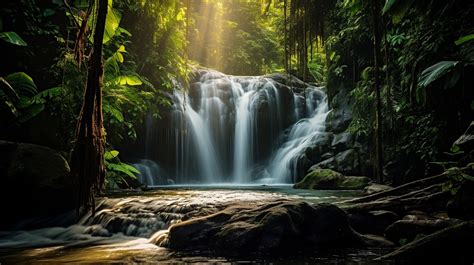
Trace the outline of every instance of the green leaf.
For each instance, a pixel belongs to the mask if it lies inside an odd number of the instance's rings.
[[[185,12],[183,8],[181,8],[176,16],[176,20],[179,21],[184,21],[185,16]]]
[[[126,52],[125,46],[123,45],[122,45],[118,48],[117,52],[124,53],[122,52]]]
[[[136,168],[131,165],[124,163],[121,162],[120,164],[124,167],[131,172],[138,174],[140,174],[140,171],[136,169]]]
[[[52,87],[54,88],[47,89],[38,93],[38,94],[34,96],[32,100],[35,102],[40,103],[44,103],[46,99],[51,99],[59,96],[62,95],[63,91],[63,88],[61,87]]]
[[[8,75],[4,78],[19,95],[34,96],[37,94],[37,89],[35,84],[33,80],[30,76],[23,72],[19,72]]]
[[[18,120],[20,123],[24,123],[25,122],[36,116],[44,110],[44,104],[32,104],[27,108],[21,111],[21,114]]]
[[[18,94],[4,78],[0,77],[0,90],[1,94],[0,94],[3,98],[4,95],[9,99],[12,101],[16,101],[20,98]]]
[[[117,120],[117,121],[122,122],[124,121],[124,117],[122,113],[119,109],[112,106],[108,104],[104,104],[103,107],[103,109],[104,113],[109,114]]]
[[[117,31],[116,29],[116,34],[119,35],[124,34],[130,37],[133,35],[128,31],[125,29],[121,27],[118,27]]]
[[[122,63],[124,62],[124,58],[122,54],[126,52],[125,46],[123,45],[121,45],[114,54],[107,59],[105,65],[106,68],[113,67],[111,68],[115,71],[113,72],[119,72],[119,70],[118,63]]]
[[[410,8],[414,2],[414,0],[387,0],[382,10],[383,14],[387,14],[391,15],[393,23],[396,24],[400,22],[408,11],[410,10]]]
[[[457,153],[461,151],[460,147],[457,145],[453,145],[450,149],[451,152],[453,153]]]
[[[22,109],[28,108],[30,106],[34,103],[32,99],[28,97],[24,96],[21,96],[17,103],[17,108]]]
[[[467,35],[459,38],[459,39],[455,41],[455,45],[459,45],[458,46],[469,41],[473,40],[474,38],[474,34],[469,34],[471,35]]]
[[[108,42],[116,33],[120,23],[121,17],[121,13],[117,10],[109,6],[109,10],[106,19],[104,35],[103,42],[104,44]]]
[[[460,62],[458,61],[441,61],[429,67],[422,72],[418,82],[418,86],[424,88],[425,88],[435,81],[437,80],[454,69]]]
[[[143,83],[139,77],[135,75],[121,75],[123,76],[119,76],[113,79],[112,82],[113,83],[121,85],[125,85],[134,86],[142,85]]]
[[[107,160],[111,160],[115,158],[119,155],[119,151],[115,150],[110,150],[112,151],[106,151],[104,155],[104,159]]]
[[[17,33],[13,32],[0,32],[0,39],[1,39],[9,43],[20,46],[27,46],[27,44]]]
[[[75,0],[74,2],[74,6],[78,8],[87,8],[89,5],[89,1],[87,0]]]
[[[390,11],[391,8],[392,10],[393,5],[398,1],[396,0],[387,0],[384,6],[382,11],[383,13],[384,14],[385,14]]]
[[[114,171],[125,173],[127,175],[132,178],[136,178],[136,174],[138,174],[140,173],[137,169],[132,166],[125,163],[120,162],[118,163],[109,163],[107,166],[108,169]]]
[[[44,16],[42,17],[47,17],[51,16],[55,14],[55,11],[51,9],[48,8],[44,10],[42,14]]]
[[[448,182],[443,183],[441,189],[442,187],[442,191],[448,191],[452,189],[453,185],[451,181],[446,181]]]
[[[463,178],[470,181],[474,181],[474,177],[470,175],[463,173],[462,176]]]

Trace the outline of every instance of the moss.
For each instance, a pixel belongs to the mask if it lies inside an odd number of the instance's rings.
[[[329,190],[334,189],[336,190],[341,189],[353,190],[354,189],[362,189],[366,187],[372,181],[366,177],[353,177],[355,176],[346,177],[342,174],[338,172],[328,169],[312,169],[305,177],[303,180],[295,184],[293,188],[304,189],[325,189]]]
[[[313,169],[305,176],[303,180],[295,184],[293,188],[308,189],[316,189],[322,186],[331,186],[335,185],[341,181],[345,177],[341,173],[334,171],[330,169]]]
[[[341,189],[363,189],[368,186],[371,181],[371,179],[367,177],[363,177],[349,176],[351,177],[346,177],[344,181],[342,182]]]

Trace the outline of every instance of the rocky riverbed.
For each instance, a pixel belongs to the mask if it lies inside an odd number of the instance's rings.
[[[273,262],[277,264],[298,263],[313,261],[330,264],[339,259],[361,265],[389,251],[378,248],[367,247],[370,242],[375,242],[350,229],[345,212],[330,203],[352,198],[361,194],[353,191],[318,191],[296,190],[288,186],[196,187],[189,188],[179,187],[162,189],[145,192],[121,192],[108,194],[107,198],[101,198],[96,216],[86,215],[72,224],[65,222],[66,218],[56,218],[56,226],[36,229],[27,228],[38,224],[40,220],[31,220],[12,230],[0,232],[0,262],[11,263],[24,263],[39,262],[43,263],[72,262],[242,262]],[[196,234],[189,236],[188,224],[200,226],[204,220],[214,220],[213,229],[220,232],[203,237],[204,229],[193,230]],[[235,250],[225,253],[220,251],[224,245]],[[313,248],[313,246],[333,246],[329,249]],[[249,248],[254,250],[244,255],[240,252]],[[274,253],[278,249],[286,249],[286,252]],[[312,249],[303,255],[302,250]],[[218,236],[221,244],[215,244]],[[336,244],[338,248],[331,248]]]

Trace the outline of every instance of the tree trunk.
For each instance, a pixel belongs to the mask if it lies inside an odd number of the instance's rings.
[[[288,40],[287,17],[287,0],[284,0],[284,48],[285,58],[284,65],[287,75],[289,74],[288,59]]]
[[[373,0],[372,3],[373,32],[374,38],[374,67],[375,83],[374,88],[376,97],[375,102],[375,137],[375,158],[374,169],[377,183],[381,183],[383,180],[383,162],[382,139],[382,131],[381,108],[380,77],[379,69],[380,65],[380,48],[381,44],[380,23],[381,9],[379,0]]]
[[[105,146],[102,109],[102,86],[103,82],[102,47],[108,4],[108,0],[98,0],[98,11],[97,20],[95,28],[93,49],[88,68],[88,72],[83,104],[81,110],[76,128],[76,136],[70,162],[71,166],[71,175],[75,181],[77,186],[76,194],[77,204],[77,208],[84,207],[86,210],[90,208],[94,211],[95,205],[94,195],[103,188],[105,173],[104,158],[103,158]]]

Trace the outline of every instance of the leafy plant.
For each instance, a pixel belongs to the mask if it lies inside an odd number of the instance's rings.
[[[391,15],[393,23],[397,24],[397,23],[401,22],[403,18],[410,9],[414,2],[414,0],[387,0],[383,8],[383,13]]]
[[[1,39],[6,42],[16,45],[21,46],[27,46],[27,44],[17,33],[13,32],[0,32],[0,39]]]
[[[11,123],[23,123],[36,116],[44,110],[45,106],[44,104],[50,99],[60,95],[62,91],[59,87],[48,89],[38,93],[37,88],[32,78],[24,72],[18,72],[9,75],[3,78],[0,77],[0,105],[7,111],[6,115],[10,117],[9,119]]]
[[[104,155],[105,165],[107,169],[106,178],[106,184],[109,188],[113,188],[117,186],[122,186],[131,187],[130,181],[137,179],[137,174],[141,174],[136,168],[131,165],[121,162],[118,156],[120,151],[114,150],[110,150],[106,151]]]
[[[463,36],[459,38],[459,39],[455,41],[455,44],[459,46],[460,45],[466,43],[466,42],[474,40],[474,34],[470,34],[470,35]]]
[[[457,61],[441,61],[429,67],[422,72],[420,77],[419,79],[418,86],[422,88],[426,88],[427,87],[435,81],[442,77],[448,73],[454,70],[456,66],[461,62]]]
[[[450,191],[451,194],[454,195],[456,194],[461,186],[464,182],[469,181],[469,182],[474,181],[474,176],[472,176],[468,174],[460,168],[456,167],[452,167],[448,169],[447,168],[446,173],[449,178],[448,181],[443,184],[442,189],[444,191]]]

